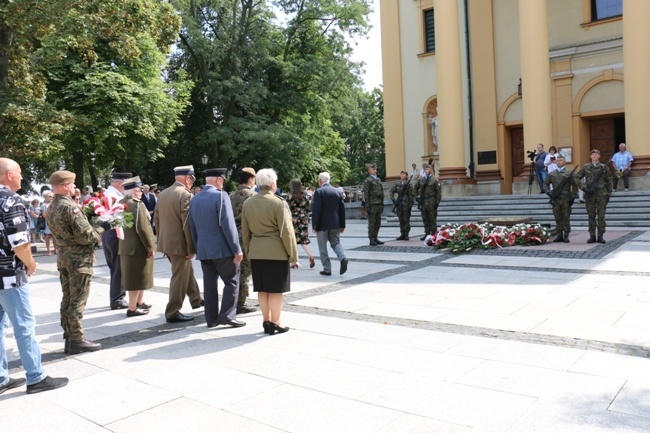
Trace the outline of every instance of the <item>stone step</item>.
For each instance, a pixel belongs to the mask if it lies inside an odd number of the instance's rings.
[[[548,196],[544,194],[533,194],[529,195],[512,195],[457,197],[442,198],[438,212],[438,224],[459,223],[471,222],[494,217],[530,217],[539,223],[555,225]],[[650,192],[643,191],[615,192],[610,199],[607,209],[607,226],[612,227],[650,227]],[[580,227],[588,226],[588,219],[585,205],[578,202],[574,205],[571,220],[573,225]],[[412,212],[411,225],[418,227],[422,225],[422,219],[419,211],[415,205]],[[385,217],[384,225],[388,227],[398,227],[398,219],[396,215],[388,213]]]

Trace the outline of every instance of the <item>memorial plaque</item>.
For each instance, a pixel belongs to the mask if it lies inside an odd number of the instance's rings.
[[[485,151],[483,152],[478,152],[478,163],[479,165],[488,164],[493,164],[497,163],[497,152],[495,151]]]

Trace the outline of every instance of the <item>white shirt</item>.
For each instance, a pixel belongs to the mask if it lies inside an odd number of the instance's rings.
[[[545,158],[544,164],[547,168],[548,173],[550,173],[558,169],[556,162],[556,160],[559,155],[556,153],[552,155],[549,152]],[[555,157],[556,159],[552,160],[551,157]]]

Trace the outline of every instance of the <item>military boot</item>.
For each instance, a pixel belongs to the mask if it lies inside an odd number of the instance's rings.
[[[67,338],[65,338],[64,345],[64,352],[66,355],[70,353],[70,340]]]
[[[407,240],[408,238],[403,234],[402,234],[397,238],[395,239],[397,240]]]
[[[603,237],[603,236],[604,235],[599,233],[597,240],[598,243],[605,244],[606,242]]]
[[[563,241],[564,243],[568,243],[570,242],[569,237],[569,232],[564,232],[564,236]]]
[[[590,233],[590,237],[587,241],[588,244],[594,243],[596,242],[596,238],[594,233]]]
[[[563,233],[562,231],[558,231],[557,237],[552,241],[555,242],[563,242],[564,240]]]
[[[69,346],[69,354],[77,354],[87,352],[92,352],[97,351],[101,349],[101,344],[85,339],[82,339],[77,341],[70,341]]]

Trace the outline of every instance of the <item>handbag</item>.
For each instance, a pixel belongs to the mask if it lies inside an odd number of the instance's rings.
[[[44,216],[41,214],[39,214],[37,218],[36,225],[36,229],[40,231],[43,230],[45,230],[46,224]]]

